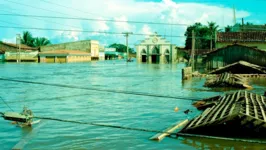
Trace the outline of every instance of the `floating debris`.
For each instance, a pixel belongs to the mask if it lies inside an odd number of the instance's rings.
[[[216,97],[216,103],[212,106],[206,108],[204,112],[200,115],[191,120],[180,132],[181,133],[196,134],[213,136],[232,137],[254,137],[259,138],[266,137],[266,117],[265,113],[266,107],[266,97],[256,94],[250,93],[246,91],[240,91],[229,94],[220,97]],[[211,100],[215,101],[215,99]]]
[[[12,112],[6,112],[2,114],[2,117],[6,120],[14,121],[11,123],[13,124],[17,124],[22,127],[28,126],[32,126],[31,125],[41,122],[39,121],[41,120],[33,121],[33,114],[31,110],[30,110],[26,107],[24,107],[22,113]]]
[[[204,86],[209,87],[227,87],[244,88],[252,88],[251,86],[247,84],[247,80],[244,78],[238,75],[228,73],[225,73],[218,75],[218,77],[211,77],[207,79]]]
[[[266,74],[266,67],[263,67],[258,65],[252,64],[248,62],[244,61],[241,61],[231,64],[228,65],[212,71],[208,73],[213,74],[221,74],[227,72],[229,72],[235,74]]]

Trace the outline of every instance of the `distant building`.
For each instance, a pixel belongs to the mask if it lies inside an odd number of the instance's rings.
[[[263,31],[259,32],[253,31],[254,32],[249,31],[251,32],[221,32],[217,34],[217,37],[216,48],[220,48],[236,43],[243,45],[260,49],[266,51],[266,31],[262,32]]]
[[[40,62],[47,63],[61,63],[78,62],[87,62],[91,61],[91,54],[87,52],[74,50],[56,50],[52,51],[48,51],[42,52],[39,53],[40,61]]]
[[[38,62],[38,54],[39,50],[36,48],[30,47],[26,45],[22,44],[20,44],[20,51],[19,49],[19,45],[11,43],[1,42],[0,43],[0,50],[2,54],[2,56],[0,56],[0,60],[1,59],[8,62],[16,62],[20,60],[22,62]],[[3,54],[4,52],[4,56]]]
[[[91,60],[99,60],[99,41],[93,40],[83,40],[85,41],[70,42],[66,43],[56,44],[45,46],[40,47],[40,51],[43,52],[47,51],[64,50],[73,50],[86,52],[91,54]]]
[[[105,47],[100,45],[99,48],[99,60],[105,60]]]
[[[266,30],[266,23],[265,25],[261,25],[245,24],[237,24],[232,27],[232,32],[265,32]]]
[[[117,52],[116,49],[117,48],[105,48],[105,60],[108,60],[121,59],[125,57],[125,54],[121,52]]]
[[[246,62],[264,67],[266,67],[266,51],[259,49],[251,47],[245,46],[246,45],[232,44],[234,45],[229,45],[225,47],[217,49],[208,53],[207,52],[206,61],[207,67],[209,70],[216,69],[241,61],[245,61]],[[240,68],[234,68],[237,69],[242,69]]]
[[[176,46],[172,44],[164,38],[163,38],[155,33],[155,34],[144,40],[140,43],[141,44],[136,45],[136,54],[137,60],[138,62],[149,63],[158,63],[162,64],[167,63],[173,63],[176,61],[177,57],[177,52],[175,48]]]

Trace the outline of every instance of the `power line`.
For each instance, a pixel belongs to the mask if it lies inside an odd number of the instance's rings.
[[[127,23],[144,24],[150,24],[163,25],[167,25],[184,26],[190,26],[189,24],[185,24],[169,23],[153,22],[137,21],[129,21],[121,20],[107,19],[103,19],[87,18],[70,17],[48,16],[40,15],[30,15],[14,14],[0,14],[0,15],[5,16],[12,16],[29,17],[44,18],[57,19],[74,20],[79,20],[94,21],[111,22],[116,22]]]
[[[6,1],[17,4],[22,5],[28,7],[34,8],[35,9],[42,10],[50,12],[59,13],[60,14],[69,16],[69,14],[64,13],[57,11],[46,9],[45,9],[41,7],[36,7],[31,5],[20,3],[16,1],[6,0]]]
[[[55,31],[61,31],[78,32],[82,32],[93,33],[110,34],[124,35],[123,33],[115,32],[99,31],[82,30],[78,30],[64,29],[47,28],[30,27],[13,26],[1,26],[0,24],[0,28],[6,28],[23,29],[29,29],[38,30]],[[138,33],[134,33],[131,35],[144,36],[154,36],[154,34],[148,34]],[[167,37],[171,37],[184,38],[187,36],[172,35],[174,36],[169,35],[165,35]],[[157,35],[160,36],[162,35]],[[203,37],[198,37],[201,38]]]
[[[99,15],[94,13],[83,11],[81,10],[76,8],[70,7],[60,4],[52,2],[45,0],[40,0],[42,1],[46,3],[47,3],[59,6],[65,8],[70,9],[81,12],[85,14],[89,14],[94,16],[97,15]]]
[[[59,23],[55,21],[48,20],[44,20],[39,18],[31,17],[33,18],[29,18],[31,19],[43,21],[58,24],[56,25],[68,26],[74,28],[80,29],[80,27],[70,25],[66,24]],[[4,10],[0,10],[0,11],[12,13],[16,15],[21,15],[10,11]],[[11,23],[14,24],[16,23]],[[3,20],[2,22],[4,22]]]
[[[99,31],[83,30],[78,30],[66,29],[46,28],[30,27],[13,26],[6,26],[0,25],[0,28],[6,28],[21,29],[25,30],[26,29],[38,30],[53,31],[62,31],[73,32],[77,32],[94,33],[105,34],[109,34],[124,35],[124,33],[115,32]],[[193,37],[178,35],[161,35],[157,34],[157,36],[163,37],[163,36],[167,37],[184,38],[191,38]],[[142,36],[155,36],[155,34],[150,34],[138,33],[134,33],[131,35]],[[195,39],[211,39],[208,37],[195,37]],[[238,39],[231,39],[233,38],[229,39],[227,37],[227,40],[240,40]],[[3,20],[2,22],[4,22]]]
[[[58,84],[48,83],[36,82],[30,81],[20,80],[5,78],[0,78],[0,80],[5,81],[15,82],[31,84],[42,85],[52,86],[57,87],[69,88],[76,89],[88,90],[93,91],[105,92],[112,93],[126,94],[131,95],[145,96],[152,97],[164,98],[175,99],[179,99],[191,101],[194,101],[202,99],[203,98],[183,97],[178,97],[173,96],[161,95],[149,93],[135,92],[129,91],[117,90],[105,89],[101,89],[89,87],[85,87],[69,85]]]
[[[5,101],[0,95],[0,98],[7,107],[12,111],[14,111]]]

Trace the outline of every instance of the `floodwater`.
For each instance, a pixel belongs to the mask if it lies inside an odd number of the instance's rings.
[[[192,101],[183,99],[185,97],[203,98],[222,94],[224,90],[203,88],[204,79],[195,79],[181,83],[181,69],[185,64],[168,65],[146,64],[126,63],[122,61],[109,61],[85,63],[62,64],[8,63],[0,64],[0,77],[21,80],[53,84],[71,85],[68,87],[58,87],[46,85],[40,85],[7,81],[0,80],[0,95],[14,111],[21,112],[24,105],[31,109],[36,116],[49,117],[79,121],[84,122],[90,122],[127,127],[154,130],[163,130],[176,122],[191,118],[201,113],[191,106]],[[26,141],[24,149],[56,149],[60,150],[71,149],[75,150],[88,149],[188,149],[265,149],[266,146],[261,144],[236,142],[221,140],[213,140],[201,138],[166,138],[160,142],[149,140],[155,133],[87,125],[45,120],[41,120],[41,123],[33,125],[33,128],[21,128],[11,124],[10,121],[0,119],[0,145],[1,149],[12,149],[21,139]],[[100,91],[92,91],[88,88],[111,90],[129,91],[133,94],[137,92],[176,97],[179,97],[176,99],[138,95],[133,95]],[[260,94],[264,92],[266,85],[266,80],[254,81],[251,83],[254,87],[253,91]],[[1,100],[0,112],[10,111],[8,107]],[[192,113],[186,115],[182,112],[187,109],[191,109]],[[179,108],[178,112],[174,111],[175,107]],[[84,87],[83,89],[74,87]],[[26,137],[29,133],[30,137]]]

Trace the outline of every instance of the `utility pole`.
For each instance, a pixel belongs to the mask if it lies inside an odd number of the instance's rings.
[[[191,57],[191,62],[192,70],[193,72],[195,68],[194,64],[195,66],[194,62],[195,52],[195,33],[193,29],[192,32],[192,44]]]
[[[17,63],[20,62],[21,62],[21,39],[20,34],[17,34],[16,38],[16,42],[18,47],[18,51],[16,55],[17,59]]]
[[[124,34],[126,38],[126,42],[127,52],[127,63],[129,59],[129,55],[128,44],[128,40],[129,34],[133,34],[133,32],[125,32],[121,33]]]

